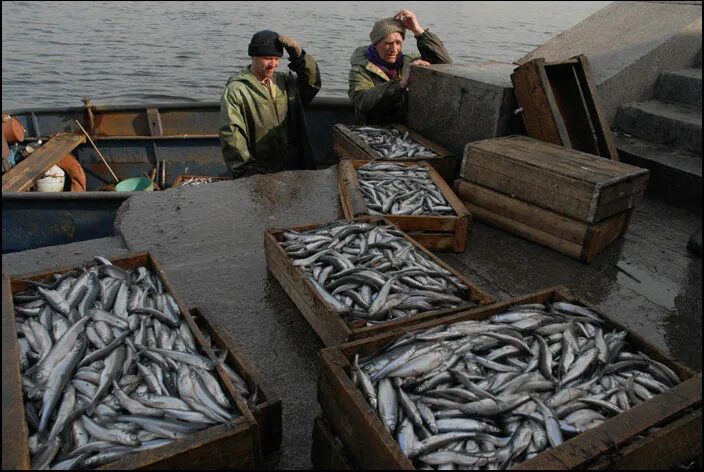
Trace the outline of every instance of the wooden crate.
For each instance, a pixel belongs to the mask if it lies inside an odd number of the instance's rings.
[[[614,139],[600,103],[587,56],[579,55],[564,61],[548,63],[541,57],[521,65],[515,69],[511,76],[517,101],[522,110],[522,115],[527,135],[544,141],[614,160],[619,160]]]
[[[440,157],[429,158],[425,157],[408,157],[397,159],[384,159],[383,156],[367,145],[365,141],[347,126],[342,124],[333,125],[332,138],[334,152],[342,159],[363,160],[381,160],[396,161],[400,160],[412,162],[423,161],[430,163],[447,182],[451,182],[456,176],[457,159],[451,152],[429,140],[405,126],[400,124],[377,127],[387,129],[396,129],[402,132],[408,132],[411,138],[432,151]]]
[[[231,178],[223,177],[206,176],[192,175],[179,175],[174,181],[171,186],[173,188],[182,186],[184,181],[190,178],[207,178],[212,180],[212,182],[207,182],[209,183],[226,180],[232,180]]]
[[[312,465],[315,470],[353,470],[357,469],[338,437],[332,429],[330,424],[323,416],[319,416],[314,421],[312,437],[311,458]]]
[[[280,243],[286,230],[305,231],[314,229],[322,225],[306,225],[283,229],[269,229],[265,231],[264,240],[265,254],[268,268],[294,302],[304,317],[316,332],[326,346],[334,346],[350,340],[371,336],[383,332],[395,330],[403,327],[417,324],[427,320],[439,318],[462,310],[462,308],[447,309],[424,312],[405,319],[395,320],[372,326],[359,326],[355,324],[348,325],[338,314],[321,299],[311,282],[305,276],[301,268],[294,266]],[[482,305],[493,303],[493,299],[468,279],[450,267],[406,234],[407,239],[422,253],[458,278],[468,287],[467,296],[472,302]],[[360,218],[355,221],[365,221],[377,224],[391,224],[383,219],[368,219]]]
[[[507,231],[587,263],[591,262],[593,258],[614,241],[626,233],[629,226],[633,210],[630,209],[610,217],[594,225],[575,220],[502,194],[462,179],[456,179],[455,189],[460,199],[477,220]]]
[[[569,149],[524,136],[516,135],[470,143],[465,148],[462,177],[471,182],[576,220],[594,224],[632,208],[642,199],[649,175],[648,170]]]
[[[453,209],[456,215],[431,216],[427,215],[384,215],[385,218],[417,240],[422,239],[421,244],[428,249],[436,251],[443,251],[464,252],[471,219],[471,215],[449,186],[440,176],[434,168],[425,161],[415,162],[404,162],[393,162],[399,165],[409,165],[420,166],[427,169],[430,177]],[[360,186],[356,169],[369,163],[369,161],[349,160],[342,160],[338,168],[338,184],[341,203],[345,218],[354,218],[360,216],[370,215]]]
[[[253,414],[259,426],[260,440],[263,454],[268,454],[275,451],[280,445],[282,437],[282,410],[281,401],[277,394],[273,392],[265,376],[260,373],[239,347],[233,338],[225,328],[213,321],[214,317],[206,309],[192,308],[189,312],[202,333],[208,334],[216,346],[226,349],[228,353],[226,363],[236,371],[246,381],[251,392],[258,389],[258,399],[257,404],[249,407]]]
[[[674,370],[684,380],[681,384],[581,434],[518,465],[518,469],[576,469],[594,467],[611,467],[616,464],[629,469],[631,458],[641,457],[637,464],[647,464],[649,468],[669,468],[701,454],[701,375],[669,357],[635,334],[629,332],[626,339],[631,345]],[[567,301],[595,309],[577,298],[565,287],[555,287],[421,324],[411,328],[321,350],[321,369],[318,397],[323,413],[355,462],[363,469],[413,469],[413,463],[404,456],[394,438],[390,435],[373,409],[368,405],[362,393],[352,382],[348,374],[354,354],[370,354],[408,332],[471,319],[481,320],[519,304]],[[621,324],[600,313],[615,328],[626,330]],[[654,427],[662,428],[640,438],[642,434]],[[626,451],[625,455],[619,456],[618,451]]]
[[[224,373],[222,366],[216,363],[216,371],[231,400],[241,414],[232,425],[217,425],[161,447],[129,456],[104,466],[109,469],[136,469],[157,468],[162,469],[227,468],[247,468],[258,467],[261,463],[261,448],[259,442],[259,428],[252,413],[230,379]],[[18,340],[15,327],[15,314],[12,294],[29,289],[26,279],[46,282],[53,281],[52,274],[63,273],[76,269],[76,267],[68,267],[3,279],[3,311],[2,315],[3,333],[3,469],[30,469],[30,458],[28,440],[28,429],[24,416],[21,374],[18,359]],[[127,269],[143,266],[158,274],[164,284],[164,290],[172,295],[178,305],[184,320],[192,331],[199,346],[211,360],[218,360],[213,352],[205,343],[202,333],[189,313],[187,306],[175,291],[172,284],[159,263],[149,252],[142,252],[111,260],[114,265]],[[86,267],[97,264],[91,261]]]

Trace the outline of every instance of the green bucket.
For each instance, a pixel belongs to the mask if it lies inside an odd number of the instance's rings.
[[[153,182],[149,178],[143,177],[135,177],[120,182],[115,186],[116,191],[154,191]]]

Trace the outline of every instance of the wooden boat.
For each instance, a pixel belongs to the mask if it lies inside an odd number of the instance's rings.
[[[161,188],[167,188],[181,175],[229,177],[230,173],[224,164],[217,133],[219,125],[219,102],[137,106],[94,106],[86,99],[84,107],[49,109],[8,110],[4,112],[18,119],[26,131],[24,143],[43,141],[58,133],[82,133],[75,120],[86,129],[120,180],[144,175],[156,170],[156,181]],[[2,252],[6,253],[109,236],[113,235],[113,223],[117,208],[135,192],[98,191],[114,182],[109,171],[89,142],[84,142],[72,152],[83,166],[87,180],[87,192],[76,193],[2,192]],[[314,100],[305,112],[310,134],[315,165],[322,168],[335,164],[338,159],[333,151],[331,140],[332,128],[336,123],[352,124],[353,108],[349,99],[321,97]]]

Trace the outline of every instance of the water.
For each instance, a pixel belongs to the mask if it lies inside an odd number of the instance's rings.
[[[346,97],[350,54],[357,46],[369,43],[368,34],[375,20],[392,15],[403,7],[416,12],[421,25],[438,34],[457,63],[474,63],[489,60],[512,62],[611,2],[407,2],[394,4],[385,2],[16,2],[2,1],[2,109],[68,106],[81,106],[81,98],[88,95],[96,105],[215,101],[219,100],[227,78],[249,62],[246,52],[251,34],[262,29],[271,29],[293,37],[319,62],[323,86],[320,96]],[[417,51],[415,40],[409,37],[404,50]],[[287,70],[285,60],[279,70]]]

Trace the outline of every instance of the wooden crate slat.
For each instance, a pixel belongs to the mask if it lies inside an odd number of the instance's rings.
[[[336,439],[335,433],[331,430],[328,422],[321,415],[315,419],[313,429],[312,438],[311,459],[314,470],[355,470],[355,467],[345,450],[343,445]]]
[[[258,467],[261,463],[261,449],[258,425],[254,416],[218,361],[215,367],[221,382],[240,415],[231,425],[217,425],[153,450],[140,452],[102,467],[118,469],[149,468],[194,468],[198,467],[241,468]],[[192,331],[197,343],[211,360],[217,361],[217,357],[208,346],[199,327],[191,316],[183,300],[174,289],[173,285],[157,259],[148,252],[141,252],[110,260],[113,264],[124,269],[133,269],[142,265],[157,274],[163,283],[165,292],[170,293],[179,307],[183,319]],[[8,320],[14,328],[3,331],[3,349],[9,345],[17,349],[18,341],[14,326],[15,320],[12,294],[28,289],[30,285],[24,280],[51,281],[53,274],[75,270],[77,266],[13,276],[9,281],[11,293],[3,294],[3,324]],[[14,457],[29,462],[29,453],[23,403],[11,407],[21,413],[22,421],[14,426],[13,438],[17,436],[17,428],[25,428],[25,433],[12,442],[19,443],[8,460]],[[22,393],[21,380],[6,377],[3,383],[3,402],[14,392],[21,397]],[[88,261],[78,267],[89,267],[97,265],[97,261]],[[18,366],[16,353],[12,363]],[[6,417],[3,410],[3,422]],[[5,309],[6,302],[10,307]]]
[[[214,321],[214,317],[207,311],[199,308],[193,308],[189,311],[201,332],[208,334],[213,341],[218,347],[226,349],[228,353],[226,360],[227,364],[240,375],[247,383],[251,393],[256,389],[259,393],[257,404],[249,406],[259,426],[262,450],[263,454],[267,454],[277,449],[281,443],[282,433],[281,401],[277,394],[273,392],[266,378],[259,371],[242,350],[227,329]]]
[[[39,178],[66,155],[72,151],[86,140],[85,136],[71,133],[61,133],[52,138],[18,164],[2,175],[2,192],[19,192],[26,191],[34,184],[35,180]]]
[[[554,287],[530,294],[407,328],[321,350],[321,377],[318,394],[325,416],[342,441],[347,451],[363,467],[402,469],[409,468],[409,461],[400,453],[400,449],[387,432],[377,415],[366,402],[360,391],[349,378],[350,362],[357,353],[361,356],[372,353],[410,331],[421,330],[471,319],[482,320],[520,304],[566,301],[588,307],[598,313],[615,329],[623,329],[622,325],[584,301],[575,298],[572,292],[564,287]],[[594,428],[572,438],[556,448],[549,449],[530,460],[519,464],[514,468],[525,469],[583,468],[593,464],[598,465],[615,446],[623,446],[628,455],[619,463],[623,468],[633,463],[627,457],[648,457],[647,444],[681,437],[678,433],[689,432],[686,442],[691,445],[695,456],[701,448],[701,374],[671,359],[648,342],[628,330],[626,340],[636,350],[644,352],[672,369],[682,378],[683,382],[646,402],[642,403]],[[678,451],[669,458],[662,456],[659,463],[663,468],[676,466],[681,455]],[[638,446],[639,436],[648,431],[642,446]],[[663,427],[659,430],[650,430],[654,427]]]

